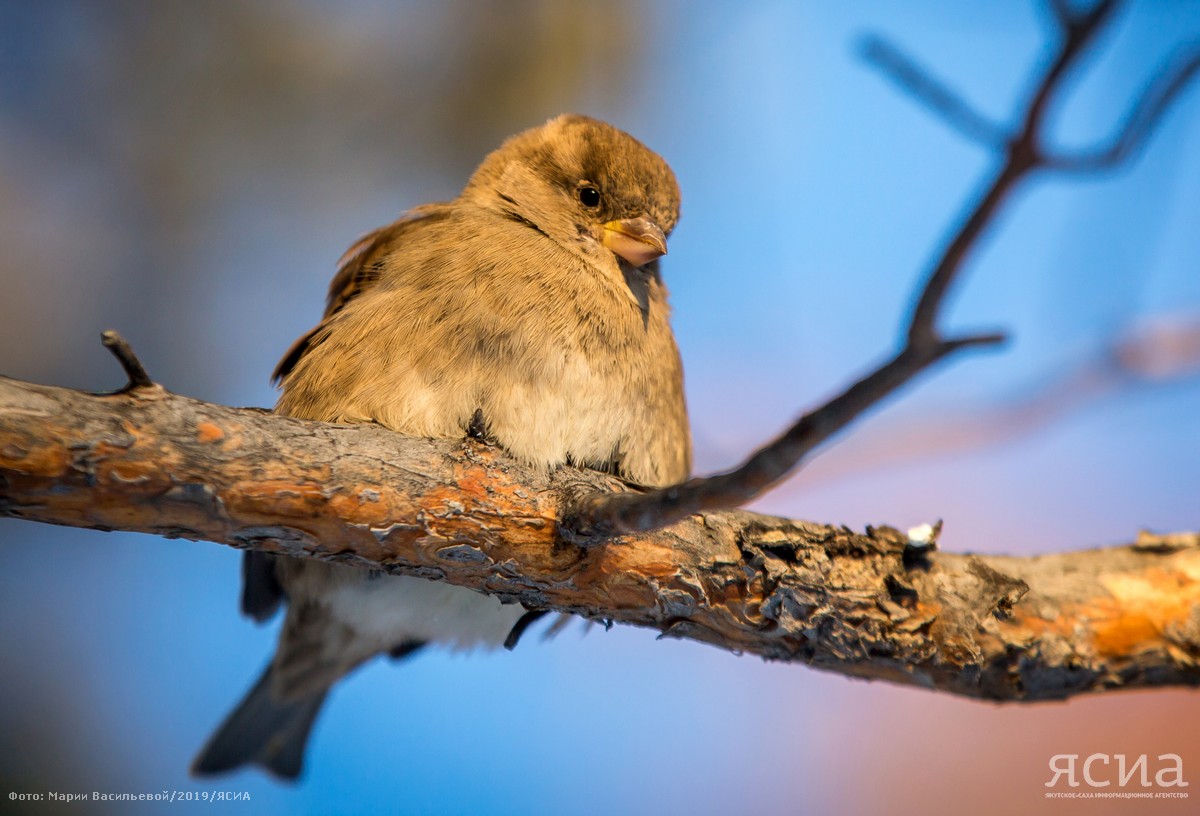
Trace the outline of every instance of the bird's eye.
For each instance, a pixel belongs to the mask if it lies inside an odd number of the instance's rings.
[[[598,207],[601,199],[600,193],[594,186],[583,186],[578,191],[578,198],[583,205],[590,208]]]

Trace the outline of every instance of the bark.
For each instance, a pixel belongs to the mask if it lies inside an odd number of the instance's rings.
[[[476,440],[429,440],[404,437],[374,426],[336,426],[199,402],[144,385],[106,396],[0,379],[0,515],[92,529],[136,531],[331,560],[446,581],[527,605],[647,627],[734,651],[985,699],[1033,701],[1108,689],[1200,684],[1200,534],[1143,535],[1130,546],[1022,558],[949,553],[886,526],[857,533],[850,529],[737,511],[695,514],[660,531],[615,537],[586,548],[568,542],[559,528],[564,512],[583,495],[629,489],[607,475],[565,467],[550,473],[526,467]]]

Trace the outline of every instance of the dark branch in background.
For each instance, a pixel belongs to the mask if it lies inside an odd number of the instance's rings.
[[[1041,147],[1045,114],[1050,100],[1059,89],[1070,67],[1083,52],[1112,10],[1114,3],[1107,1],[1098,4],[1090,13],[1073,19],[1065,30],[1065,36],[1053,60],[1041,78],[1026,109],[1018,133],[1007,140],[1004,161],[990,184],[942,253],[923,289],[908,330],[908,343],[929,342],[936,336],[936,318],[947,291],[959,273],[965,260],[993,219],[999,208],[1020,182],[1046,163]],[[903,76],[895,78],[908,90],[915,93],[913,88],[903,85]]]
[[[878,38],[867,39],[864,55],[908,92],[973,140],[992,146],[1003,145],[1003,160],[994,177],[943,250],[929,274],[907,328],[905,346],[896,356],[825,404],[801,417],[789,430],[753,454],[735,470],[640,494],[582,496],[563,520],[563,535],[569,540],[584,544],[601,537],[654,530],[696,513],[743,505],[781,480],[799,464],[808,453],[921,372],[962,348],[1000,343],[1003,335],[991,334],[945,339],[937,328],[937,319],[947,294],[968,257],[1018,184],[1039,169],[1083,171],[1112,166],[1132,155],[1158,123],[1167,108],[1200,67],[1200,55],[1178,60],[1148,87],[1113,146],[1097,154],[1074,157],[1049,157],[1043,148],[1045,113],[1069,72],[1117,7],[1114,0],[1103,0],[1086,11],[1073,11],[1065,1],[1050,4],[1062,36],[1054,55],[1034,89],[1015,135],[1004,138],[992,123],[894,47]]]
[[[891,77],[903,88],[971,141],[996,149],[1003,148],[1008,136],[1002,127],[975,110],[956,93],[931,76],[913,60],[888,41],[873,35],[864,40],[862,47],[863,58]]]
[[[598,537],[653,531],[697,513],[738,507],[758,496],[789,473],[803,457],[927,367],[962,347],[1000,343],[1003,336],[992,334],[945,340],[935,338],[907,346],[897,356],[822,406],[805,415],[784,434],[750,456],[741,466],[730,472],[690,480],[679,485],[645,493],[593,494],[583,497],[565,515],[562,524],[564,537],[577,544],[588,544]]]
[[[1067,30],[1075,23],[1078,14],[1071,7],[1069,0],[1048,0],[1047,6],[1053,15],[1055,24],[1058,29]]]
[[[1129,393],[1134,389],[1151,390],[1200,380],[1200,310],[1148,318],[1120,330],[1106,342],[1091,348],[1051,371],[1043,371],[1022,386],[1014,386],[1010,399],[929,411],[904,419],[893,416],[891,421],[860,429],[838,445],[836,452],[799,471],[782,489],[794,494],[819,483],[823,487],[900,463],[908,464],[995,447],[1033,434],[1086,406],[1094,407],[1107,398]]]
[[[1112,168],[1126,161],[1145,145],[1146,141],[1170,106],[1200,70],[1200,46],[1192,46],[1177,53],[1149,82],[1130,111],[1118,136],[1105,148],[1069,155],[1045,157],[1044,166],[1050,169],[1071,172],[1093,172]]]

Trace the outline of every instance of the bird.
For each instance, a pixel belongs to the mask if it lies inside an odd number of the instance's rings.
[[[563,114],[509,138],[485,157],[455,200],[416,207],[391,224],[366,234],[343,255],[329,290],[324,318],[286,352],[272,375],[282,392],[275,409],[281,415],[337,423],[374,423],[405,435],[434,438],[484,437],[524,463],[550,469],[566,464],[609,472],[634,485],[653,489],[685,480],[691,469],[691,446],[682,368],[659,264],[680,214],[680,187],[665,160],[624,131],[583,114]],[[262,623],[287,604],[276,652],[257,683],[212,736],[191,766],[195,776],[210,776],[253,764],[286,781],[300,777],[309,733],[327,693],[338,680],[378,654],[403,659],[432,644],[463,650],[498,647],[518,634],[526,609],[474,591],[416,577],[389,575],[346,565],[249,552],[243,555],[242,612]]]

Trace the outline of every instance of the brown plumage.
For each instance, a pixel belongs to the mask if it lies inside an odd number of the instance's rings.
[[[682,370],[656,259],[679,216],[679,192],[673,175],[663,159],[620,130],[587,117],[567,115],[517,135],[488,155],[455,201],[419,207],[397,222],[366,235],[347,252],[331,285],[324,320],[289,349],[274,372],[284,391],[275,410],[286,415],[335,422],[376,422],[401,433],[430,437],[461,437],[481,416],[490,437],[523,461],[552,468],[566,462],[611,471],[638,485],[661,486],[685,479],[690,469],[690,440],[682,386]],[[289,606],[277,653],[258,685],[215,735],[193,768],[198,773],[217,773],[253,761],[286,778],[300,773],[305,738],[325,694],[336,680],[376,653],[407,654],[430,640],[459,648],[500,645],[524,611],[472,591],[413,578],[374,576],[360,569],[248,554],[243,610],[264,620],[285,596]]]

